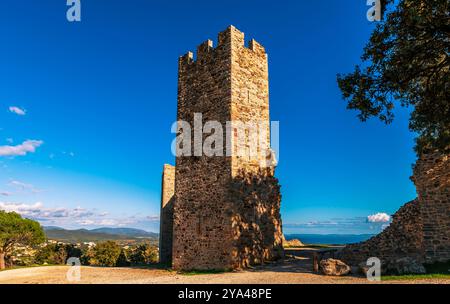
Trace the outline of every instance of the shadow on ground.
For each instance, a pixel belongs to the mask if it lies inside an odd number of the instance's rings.
[[[286,258],[282,260],[255,267],[247,271],[261,272],[268,271],[266,272],[299,273],[310,274],[323,275],[320,273],[315,273],[313,270],[313,254],[318,253],[324,251],[331,250],[339,248],[339,247],[334,248],[332,247],[326,249],[322,249],[307,247],[300,248],[291,248],[285,249]],[[362,276],[360,276],[351,274],[346,277],[354,277],[358,278]]]

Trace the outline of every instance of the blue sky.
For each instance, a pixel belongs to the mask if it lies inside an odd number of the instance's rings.
[[[346,110],[336,83],[336,74],[349,72],[357,62],[374,25],[366,20],[366,0],[282,1],[176,1],[114,0],[106,1],[82,0],[82,22],[69,23],[66,19],[66,0],[23,1],[5,0],[0,3],[0,151],[0,199],[0,208],[19,211],[26,216],[37,218],[45,225],[57,225],[69,228],[108,226],[125,226],[157,231],[158,224],[161,169],[164,163],[175,163],[169,147],[174,136],[169,129],[176,118],[177,58],[209,38],[215,41],[218,33],[231,24],[246,33],[246,39],[254,38],[265,46],[269,55],[271,119],[280,121],[280,162],[276,173],[282,185],[282,212],[285,233],[377,233],[385,223],[383,216],[370,218],[376,223],[369,222],[366,217],[379,213],[393,214],[400,206],[415,197],[415,190],[409,178],[414,161],[413,136],[408,130],[408,109],[398,109],[395,122],[388,127],[375,120],[364,123],[357,121],[356,112]]]

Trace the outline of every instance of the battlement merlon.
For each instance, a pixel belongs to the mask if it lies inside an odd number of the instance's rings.
[[[237,49],[242,48],[246,48],[252,51],[256,54],[260,56],[266,56],[266,52],[264,47],[259,43],[253,39],[248,42],[248,46],[245,45],[245,34],[234,27],[235,26],[230,25],[227,29],[223,31],[218,34],[218,44],[217,48],[214,48],[213,41],[209,39],[200,44],[197,48],[196,56],[195,60],[192,52],[190,51],[184,55],[179,58],[179,65],[180,67],[194,63],[210,55],[218,48],[225,50]]]
[[[245,34],[234,27],[234,26],[230,25],[227,29],[223,31],[218,34],[218,46],[224,46],[231,45],[234,47],[245,47],[257,53],[262,54],[266,54],[265,48],[259,43],[252,38],[249,42],[247,47],[245,44]]]
[[[190,51],[184,55],[179,57],[179,66],[191,64],[193,61],[194,63],[194,57],[192,52]]]
[[[266,52],[264,47],[259,43],[256,40],[252,39],[249,42],[249,49],[253,51],[258,54],[265,55],[266,55]]]
[[[197,47],[197,58],[196,56],[197,61],[200,60],[201,60],[206,57],[213,51],[213,41],[208,39]]]

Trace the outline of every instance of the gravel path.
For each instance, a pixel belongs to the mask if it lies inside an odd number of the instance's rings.
[[[187,283],[196,284],[206,284],[210,283],[223,284],[363,284],[370,283],[367,279],[360,277],[347,276],[343,277],[330,277],[311,273],[311,254],[314,249],[303,249],[298,251],[291,251],[292,256],[285,261],[255,268],[250,270],[216,274],[186,275],[163,269],[115,268],[88,267],[84,265],[81,269],[81,284],[119,283],[128,284],[183,284]],[[0,284],[17,283],[46,283],[67,284],[66,274],[69,269],[69,266],[49,266],[47,267],[37,267],[9,270],[0,272]],[[450,284],[450,280],[425,279],[412,281],[390,281],[382,283],[441,283]]]

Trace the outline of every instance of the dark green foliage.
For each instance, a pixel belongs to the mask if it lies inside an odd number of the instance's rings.
[[[153,264],[158,262],[158,253],[155,247],[153,247],[148,244],[141,244],[130,250],[130,262],[134,265],[146,265]]]
[[[112,241],[107,241],[98,244],[90,250],[89,265],[100,266],[104,266],[111,267],[116,266],[117,261],[121,252],[121,247],[116,243]]]
[[[94,257],[94,252],[92,249],[86,248],[82,250],[82,254],[80,260],[81,264],[86,266],[91,265],[91,261]]]
[[[80,258],[82,254],[81,249],[75,247],[71,244],[62,244],[49,244],[46,246],[39,249],[35,257],[35,263],[39,264],[43,264],[60,265],[66,264],[67,260],[72,257]]]
[[[153,247],[148,244],[141,244],[131,249],[130,256],[130,260],[131,264],[136,265],[146,265],[153,264],[158,262],[158,252],[155,247]]]
[[[448,151],[450,144],[450,61],[449,55],[450,41],[449,0],[382,0],[383,14],[383,21],[377,24],[362,55],[363,67],[356,66],[354,72],[346,75],[338,75],[338,84],[344,97],[348,102],[348,109],[359,110],[358,116],[363,122],[371,117],[377,117],[386,124],[391,123],[394,118],[393,110],[396,104],[413,107],[409,125],[410,129],[418,134],[416,141],[416,151],[420,153],[438,149],[442,151]]]
[[[112,241],[108,241],[106,242],[100,243],[96,246],[84,252],[81,258],[81,262],[83,265],[102,266],[108,266],[110,267],[115,266],[119,267],[136,266],[143,266],[153,264],[158,262],[158,253],[157,248],[148,244],[143,244],[133,247],[125,249],[120,247],[119,245]]]
[[[5,259],[10,260],[9,257],[15,245],[33,246],[44,242],[45,238],[44,231],[38,222],[29,219],[25,219],[15,212],[10,212],[0,211],[0,269],[5,268]]]
[[[124,249],[122,249],[116,263],[117,268],[118,267],[125,267],[130,266],[130,261],[129,261],[126,253]]]

